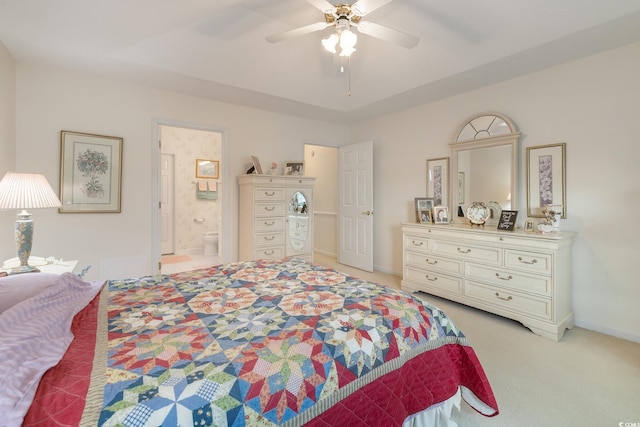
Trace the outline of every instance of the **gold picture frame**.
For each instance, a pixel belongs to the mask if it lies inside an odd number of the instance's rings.
[[[200,159],[196,159],[195,166],[195,174],[196,178],[213,179],[219,179],[219,160]]]

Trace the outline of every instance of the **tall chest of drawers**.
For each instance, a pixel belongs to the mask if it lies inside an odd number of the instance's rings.
[[[249,174],[238,177],[239,187],[239,260],[271,259],[294,255],[308,259],[312,259],[313,241],[313,189],[315,178],[296,176],[280,176]],[[306,200],[305,212],[297,212],[289,205],[295,192],[301,192]]]
[[[403,240],[403,272],[402,289],[412,292],[422,291],[519,321],[535,333],[559,341],[566,328],[572,328],[575,323],[571,305],[571,249],[574,233],[563,232],[544,234],[518,231],[508,232],[462,225],[407,224],[402,224]]]

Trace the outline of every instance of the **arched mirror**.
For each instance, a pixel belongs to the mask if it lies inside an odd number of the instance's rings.
[[[298,191],[293,194],[290,200],[288,218],[289,228],[288,232],[290,245],[296,251],[302,250],[306,245],[308,239],[309,227],[308,203],[303,193]]]
[[[467,222],[466,214],[468,206],[474,202],[483,202],[491,209],[493,214],[486,224],[497,224],[501,210],[517,210],[517,157],[519,134],[512,122],[506,117],[496,113],[484,113],[472,117],[459,128],[454,141],[450,143],[452,151],[451,184],[451,198],[454,211],[454,222]]]

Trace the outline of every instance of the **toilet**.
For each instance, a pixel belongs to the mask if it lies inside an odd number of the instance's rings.
[[[204,256],[218,256],[218,232],[214,231],[210,231],[202,234],[202,238],[204,245]]]

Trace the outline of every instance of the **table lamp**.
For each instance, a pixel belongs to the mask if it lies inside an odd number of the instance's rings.
[[[15,209],[22,209],[17,215],[15,226],[16,247],[20,265],[10,271],[10,274],[33,272],[40,271],[36,268],[28,265],[33,239],[33,221],[26,209],[60,207],[61,203],[44,175],[39,174],[7,172],[0,182],[0,209],[4,210]]]

